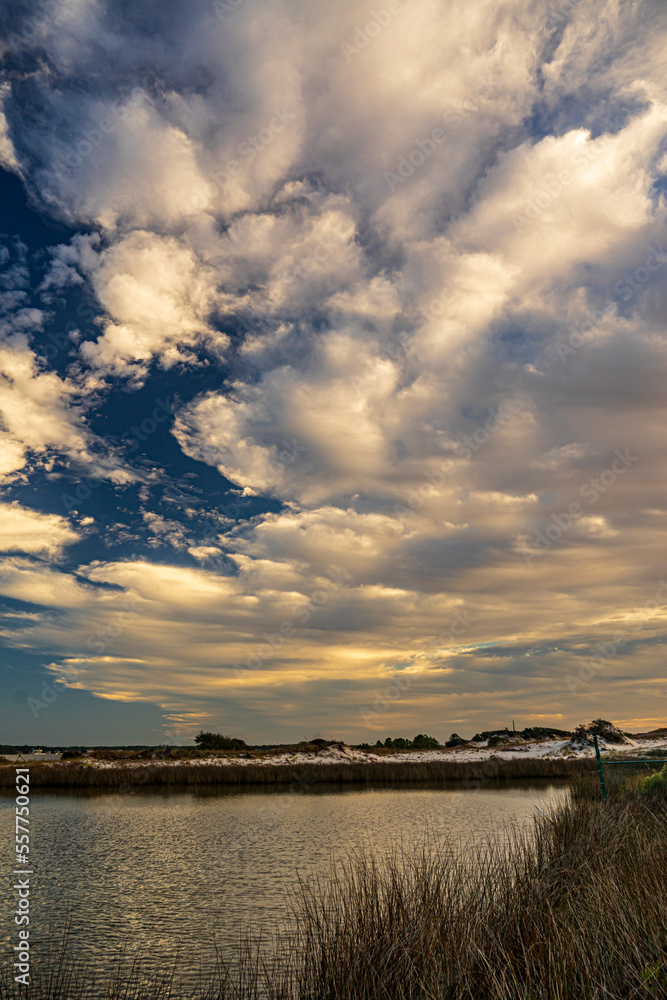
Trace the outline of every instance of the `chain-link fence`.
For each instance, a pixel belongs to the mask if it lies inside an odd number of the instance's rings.
[[[652,750],[643,755],[639,755],[629,759],[621,753],[616,753],[601,755],[597,737],[594,737],[595,750],[603,800],[610,795],[621,792],[634,790],[641,786],[645,778],[660,771],[667,763],[667,750]]]

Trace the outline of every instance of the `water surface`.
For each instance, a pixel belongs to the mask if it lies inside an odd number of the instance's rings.
[[[31,797],[32,943],[44,942],[51,926],[57,936],[69,914],[72,944],[80,955],[93,959],[96,967],[103,969],[118,945],[131,946],[158,969],[173,958],[180,944],[180,954],[201,956],[204,966],[212,964],[215,938],[223,954],[229,954],[244,925],[279,928],[287,916],[285,894],[299,877],[307,880],[324,873],[360,846],[382,855],[400,843],[409,848],[428,839],[431,851],[455,850],[457,844],[481,844],[490,834],[532,822],[536,804],[543,809],[568,792],[553,782],[529,782],[467,788],[435,787],[331,790],[328,786],[302,787],[287,790],[202,788],[181,790],[149,789],[122,795],[114,791],[33,793]],[[13,870],[13,799],[0,796],[0,842],[5,845],[6,872]],[[2,949],[7,958],[15,905],[9,874],[3,881]],[[194,976],[196,961],[184,963]]]

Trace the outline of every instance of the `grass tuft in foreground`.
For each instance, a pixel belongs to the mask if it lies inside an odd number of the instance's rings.
[[[393,861],[386,869],[365,858],[350,864],[344,878],[337,877],[321,895],[306,897],[301,923],[304,935],[304,992],[295,995],[330,1000],[423,1000],[428,997],[452,1000],[578,1000],[667,997],[667,797],[642,795],[604,804],[586,799],[565,804],[546,819],[537,819],[534,837],[516,834],[507,850],[498,842],[480,856],[442,859],[426,855]]]

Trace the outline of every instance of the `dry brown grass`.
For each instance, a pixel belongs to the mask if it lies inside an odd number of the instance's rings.
[[[471,783],[510,779],[551,778],[572,778],[595,772],[595,762],[590,760],[550,760],[524,758],[509,761],[491,760],[470,763],[449,761],[415,762],[404,760],[399,762],[341,763],[285,765],[250,764],[189,764],[177,763],[130,766],[120,763],[106,767],[96,767],[87,762],[73,761],[30,764],[30,788],[106,788],[184,785],[290,785],[295,781],[302,783],[362,784],[380,786],[396,783],[431,783],[438,782]],[[12,789],[15,784],[14,768],[0,766],[0,788]]]
[[[636,796],[609,802],[580,800],[562,805],[547,819],[537,819],[534,837],[515,834],[508,851],[499,841],[480,856],[442,859],[426,853],[394,858],[387,867],[370,858],[357,859],[315,894],[307,892],[299,921],[304,959],[294,997],[322,1000],[446,1000],[615,1000],[667,996],[667,799]]]

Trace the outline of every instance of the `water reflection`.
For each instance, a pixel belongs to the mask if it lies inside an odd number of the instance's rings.
[[[117,946],[131,945],[162,969],[178,950],[200,957],[204,965],[213,963],[215,939],[223,954],[230,952],[246,924],[280,929],[287,917],[285,890],[292,888],[297,876],[307,880],[325,872],[348,853],[360,847],[382,854],[399,844],[409,848],[428,840],[431,851],[454,850],[458,844],[481,844],[489,834],[532,822],[536,803],[543,809],[567,792],[556,783],[531,781],[469,788],[412,786],[376,789],[294,784],[290,789],[191,787],[184,789],[145,788],[125,794],[109,791],[33,793],[31,815],[33,879],[31,944],[45,942],[49,926],[61,928],[69,914],[72,941],[79,953],[103,969]],[[0,831],[3,843],[10,844],[14,800],[3,796],[0,800]],[[9,884],[5,888],[3,934],[6,957],[11,927]]]

